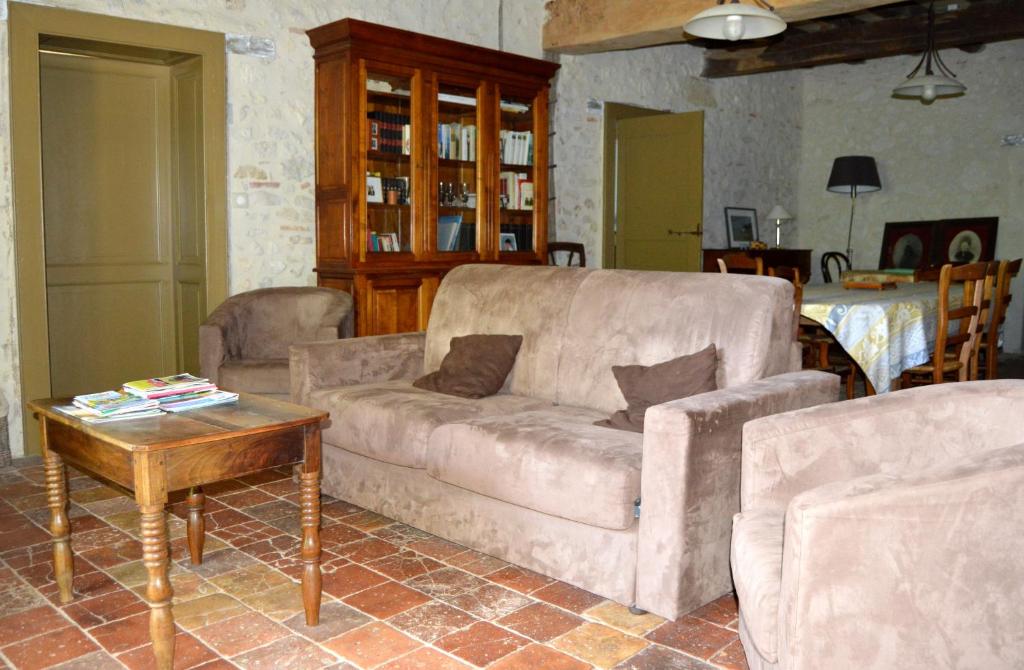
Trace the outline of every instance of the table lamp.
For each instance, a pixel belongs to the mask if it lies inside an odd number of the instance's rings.
[[[781,248],[781,225],[783,221],[790,221],[794,218],[780,205],[775,205],[771,210],[767,216],[768,220],[775,223],[776,229],[776,248]]]
[[[852,249],[852,227],[853,223],[856,197],[859,192],[871,192],[881,190],[881,185],[875,159],[869,156],[842,156],[835,159],[827,186],[829,192],[849,194],[851,198],[851,204],[846,254],[851,267],[854,267]]]

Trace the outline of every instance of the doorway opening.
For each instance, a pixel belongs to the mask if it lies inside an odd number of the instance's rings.
[[[227,294],[224,45],[221,34],[14,3],[10,7],[12,104],[18,316],[22,400],[110,389],[129,379],[198,369],[198,325]],[[22,417],[25,454],[38,452],[38,430],[32,417]]]

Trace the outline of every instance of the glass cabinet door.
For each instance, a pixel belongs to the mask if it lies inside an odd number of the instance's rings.
[[[500,98],[499,155],[499,222],[500,236],[498,242],[499,253],[533,251],[534,230],[533,223],[535,173],[534,156],[536,142],[533,101],[528,98],[518,98],[502,94]]]
[[[365,125],[366,167],[364,200],[366,214],[364,238],[368,254],[411,252],[413,248],[412,209],[413,194],[412,159],[414,135],[412,117],[412,81],[410,77],[372,71],[371,67],[366,74],[366,116]]]
[[[478,143],[479,116],[478,93],[477,88],[437,82],[437,196],[436,249],[441,253],[477,251],[478,208],[482,209],[479,196]]]

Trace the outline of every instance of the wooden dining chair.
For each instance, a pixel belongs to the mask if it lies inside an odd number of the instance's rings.
[[[721,273],[732,273],[739,272],[748,274],[765,275],[763,258],[759,256],[752,257],[742,253],[729,253],[724,255],[716,259]]]
[[[1011,286],[1012,282],[1020,272],[1023,259],[1017,259],[1013,261],[1004,260],[999,262],[995,286],[993,290],[993,304],[987,330],[980,344],[981,353],[985,354],[985,379],[998,379],[998,353],[999,331],[1005,321],[1007,308],[1012,299]]]
[[[983,330],[991,300],[991,292],[998,266],[996,262],[980,262],[956,266],[947,264],[941,267],[938,285],[938,315],[934,350],[930,362],[904,371],[901,377],[901,388],[950,381],[968,381],[976,371],[977,341]],[[951,292],[955,289],[954,284],[962,284],[963,298],[960,307],[951,308]]]
[[[799,268],[786,266],[768,267],[768,276],[781,278],[791,282],[794,287],[794,338],[799,340],[800,334],[800,324],[803,290],[803,285],[800,274]]]
[[[548,242],[547,246],[549,261],[549,265],[558,265],[556,253],[562,252],[567,254],[566,262],[566,266],[571,266],[586,267],[586,261],[585,248],[582,243],[568,242]],[[578,261],[574,264],[574,259]]]
[[[826,252],[822,255],[820,264],[822,277],[825,283],[833,283],[833,278],[832,269],[835,268],[835,281],[841,280],[842,271],[851,269],[851,265],[849,259],[844,253],[831,251]]]

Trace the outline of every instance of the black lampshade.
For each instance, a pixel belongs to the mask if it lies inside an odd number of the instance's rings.
[[[835,159],[827,186],[827,191],[846,194],[876,191],[881,190],[881,183],[874,158],[869,156],[842,156]]]

